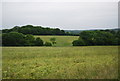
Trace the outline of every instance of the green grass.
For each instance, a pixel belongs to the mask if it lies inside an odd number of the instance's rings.
[[[36,36],[34,37],[39,37],[45,42],[51,42],[50,39],[50,38],[54,38],[52,37],[56,38],[56,44],[52,46],[60,46],[58,47],[65,46],[72,46],[72,43],[73,41],[78,39],[80,37],[78,36]]]
[[[118,60],[118,51],[117,46],[88,46],[84,47],[3,47],[3,60],[2,73],[3,79],[117,79],[118,77],[118,64],[117,66]]]

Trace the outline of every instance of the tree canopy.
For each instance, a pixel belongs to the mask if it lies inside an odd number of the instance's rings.
[[[85,45],[89,46],[100,45],[120,45],[119,41],[120,43],[120,31],[118,31],[116,32],[107,30],[106,32],[106,30],[104,31],[96,30],[98,31],[85,31],[81,32],[78,40],[73,41],[72,45],[73,43],[73,46],[81,46]]]
[[[28,34],[37,35],[65,35],[66,34],[64,30],[60,30],[59,28],[49,28],[47,27],[45,28],[41,26],[37,26],[27,25],[25,26],[20,27],[18,26],[13,27],[15,28],[10,29],[6,29],[2,30],[3,33],[16,32],[24,34]]]
[[[6,33],[2,35],[2,45],[5,46],[43,46],[43,41],[39,38],[40,37],[36,38],[32,35],[28,35],[30,34],[25,35],[21,33],[15,32],[9,32],[11,33]]]

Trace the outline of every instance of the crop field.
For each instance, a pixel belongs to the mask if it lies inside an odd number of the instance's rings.
[[[43,41],[47,42],[51,42],[50,39],[51,38],[56,38],[56,44],[52,45],[55,46],[60,46],[58,47],[67,46],[72,46],[72,43],[73,41],[78,39],[80,37],[78,36],[34,36],[36,37],[40,37]]]
[[[2,55],[2,73],[3,79],[117,79],[118,77],[118,46],[83,46],[81,47],[2,47],[3,52]]]

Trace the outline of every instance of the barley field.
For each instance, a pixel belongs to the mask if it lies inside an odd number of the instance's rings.
[[[3,52],[2,55],[2,78],[5,79],[117,79],[118,77],[118,46],[83,46],[81,47],[2,47]]]

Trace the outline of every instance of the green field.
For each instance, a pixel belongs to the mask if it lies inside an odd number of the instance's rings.
[[[2,56],[3,54],[3,60],[2,73],[3,79],[45,79],[117,79],[118,77],[118,64],[117,66],[118,60],[118,46],[86,46],[84,47],[2,47],[3,51]]]
[[[78,39],[80,37],[78,36],[36,36],[34,37],[39,37],[45,42],[51,42],[50,39],[51,38],[56,38],[56,44],[52,46],[60,46],[58,47],[65,46],[72,46],[72,43],[73,41]]]

